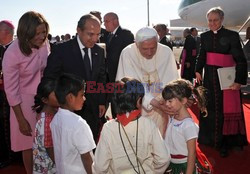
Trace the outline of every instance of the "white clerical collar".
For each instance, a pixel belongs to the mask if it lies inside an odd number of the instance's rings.
[[[222,24],[221,27],[217,30],[213,31],[214,34],[217,34],[218,32],[222,27]]]

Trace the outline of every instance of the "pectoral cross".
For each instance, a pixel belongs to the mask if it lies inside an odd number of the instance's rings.
[[[147,80],[148,83],[149,88],[152,84],[150,80],[150,75],[148,73],[148,82]]]

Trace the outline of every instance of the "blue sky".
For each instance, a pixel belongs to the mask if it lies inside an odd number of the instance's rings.
[[[50,25],[50,33],[54,36],[68,33],[73,34],[76,32],[76,28],[77,22],[82,15],[88,13],[92,10],[96,10],[101,12],[102,16],[108,12],[114,12],[118,14],[120,23],[121,26],[130,30],[135,33],[139,29],[147,25],[147,0],[70,0],[7,0],[2,0],[0,8],[0,20],[6,19],[11,20],[16,27],[18,23],[19,18],[27,11],[32,10],[39,12],[44,15],[44,16]],[[181,0],[149,0],[150,8],[150,24],[162,23],[169,24],[169,20],[179,18],[177,12],[178,6]]]

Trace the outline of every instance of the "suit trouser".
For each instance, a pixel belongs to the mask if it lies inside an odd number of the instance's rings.
[[[10,110],[8,102],[6,98],[5,92],[2,90],[0,90],[0,162],[2,162],[10,160],[11,151],[10,144]]]

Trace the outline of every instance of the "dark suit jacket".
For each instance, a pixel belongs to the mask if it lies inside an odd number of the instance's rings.
[[[57,78],[60,74],[65,73],[70,73],[79,76],[84,79],[86,79],[85,77],[84,64],[83,59],[80,48],[77,41],[77,38],[61,44],[55,45],[51,53],[48,58],[47,66],[44,72],[44,78]],[[106,96],[105,93],[93,93],[86,93],[86,100],[83,107],[82,112],[80,113],[82,117],[86,119],[87,122],[91,125],[92,124],[88,122],[96,122],[98,118],[99,112],[99,105],[105,105]],[[101,83],[106,84],[106,79],[104,49],[96,45],[91,49],[92,65],[92,75],[90,81],[93,81],[97,83]],[[93,132],[94,135],[97,132]]]
[[[166,36],[164,36],[160,41],[160,43],[167,46],[172,50],[173,50],[173,47],[171,42],[170,42]]]
[[[103,28],[101,28],[101,35],[99,39],[99,42],[102,43],[106,43],[107,38],[108,34],[108,32]]]
[[[195,68],[196,58],[197,52],[194,56],[193,51],[196,51],[196,42],[194,38],[190,35],[186,36],[186,37],[183,49],[187,50],[186,51],[186,54],[185,63],[190,63],[190,67],[188,69],[186,66],[185,64],[183,75],[182,78],[189,80],[192,82],[194,77],[195,77]]]
[[[4,54],[7,49],[11,44],[13,42],[9,43],[8,45],[4,45],[6,46],[4,47],[0,45],[0,72],[2,72],[2,63],[4,55]],[[4,91],[4,87],[3,84],[0,84],[0,91]],[[3,79],[3,75],[1,74],[0,74],[0,79],[4,80]]]
[[[115,81],[118,65],[121,52],[126,46],[134,42],[134,35],[129,30],[119,27],[116,32],[110,43],[111,44],[106,43],[107,57],[107,64],[109,81],[112,82],[114,82]]]
[[[211,77],[215,72],[217,75],[217,70],[219,67],[214,66],[210,66],[206,64],[206,57],[208,52],[213,53],[227,54],[231,54],[236,64],[236,73],[235,82],[244,85],[246,84],[247,76],[247,62],[240,42],[240,38],[238,33],[234,31],[226,29],[223,27],[219,30],[218,30],[217,34],[215,34],[210,30],[201,34],[201,44],[200,53],[198,57],[198,60],[196,64],[196,72],[198,72],[201,74],[203,68],[205,68],[204,78],[204,82],[208,82],[207,83],[203,85],[210,85],[211,83],[211,78],[214,78],[218,76]]]
[[[200,44],[201,40],[199,36],[198,35],[195,39],[196,43],[196,47],[197,57],[199,55],[200,49]]]

